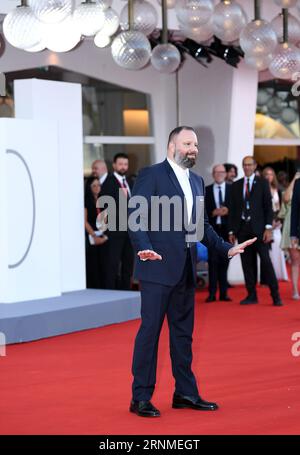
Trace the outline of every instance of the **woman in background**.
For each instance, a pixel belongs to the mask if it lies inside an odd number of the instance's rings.
[[[285,191],[282,196],[282,203],[278,218],[283,219],[283,228],[282,233],[281,248],[288,251],[290,257],[291,263],[292,286],[293,288],[293,299],[298,300],[300,299],[299,292],[299,287],[298,283],[299,277],[300,253],[300,246],[297,248],[292,248],[290,234],[291,208],[291,204],[293,191],[295,180],[300,177],[300,172],[297,172],[289,185]]]
[[[272,197],[273,217],[273,241],[271,245],[270,252],[270,256],[274,269],[276,276],[278,280],[288,280],[288,276],[284,254],[280,246],[282,237],[281,230],[282,224],[278,218],[278,214],[280,210],[281,202],[281,194],[278,188],[278,184],[276,176],[274,169],[270,167],[265,167],[262,173],[263,177],[268,180]]]
[[[103,254],[104,252],[102,246],[107,240],[107,236],[102,235],[97,229],[96,225],[97,211],[96,204],[99,197],[101,188],[98,178],[92,176],[86,180],[85,193],[85,208],[84,210],[85,214],[86,260],[86,268],[87,288],[93,288],[98,289],[103,287]]]

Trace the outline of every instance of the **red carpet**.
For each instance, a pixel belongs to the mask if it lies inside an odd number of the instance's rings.
[[[290,283],[285,283],[280,286],[285,307],[272,307],[267,288],[259,289],[260,304],[247,307],[238,305],[239,298],[244,296],[244,289],[237,287],[229,291],[234,302],[203,303],[206,293],[200,292],[197,297],[194,339],[194,369],[203,398],[218,402],[220,410],[216,412],[205,412],[189,410],[175,410],[170,407],[173,390],[173,384],[168,349],[168,332],[165,324],[160,341],[158,381],[153,403],[161,410],[162,417],[157,419],[145,419],[129,413],[128,408],[131,392],[131,361],[133,344],[139,321],[135,321],[19,345],[7,346],[7,357],[0,357],[0,385],[1,389],[0,412],[0,434],[208,434],[299,434],[300,396],[300,357],[292,357],[292,333],[300,331],[300,302],[290,300]]]

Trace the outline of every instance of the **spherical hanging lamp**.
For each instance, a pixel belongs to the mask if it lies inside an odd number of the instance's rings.
[[[300,51],[297,47],[292,44],[288,43],[288,10],[283,8],[283,42],[278,45],[274,52],[274,57],[271,62],[269,66],[269,70],[274,77],[284,79],[291,79],[294,73],[300,71]]]
[[[186,28],[191,27],[198,27],[208,22],[212,15],[214,9],[214,5],[212,0],[177,0],[176,5],[176,15],[179,23]]]
[[[149,62],[151,55],[151,46],[149,41],[146,36],[142,32],[132,29],[133,25],[134,9],[134,4],[133,0],[129,0],[128,5],[128,18],[129,30],[121,32],[113,41],[111,47],[112,56],[115,62],[120,66],[126,69],[133,70],[137,70],[142,68]]]
[[[180,64],[181,60],[180,52],[178,51],[177,47],[170,43],[168,43],[168,36],[167,13],[167,9],[166,0],[162,0],[162,21],[163,25],[162,30],[162,43],[155,46],[152,52],[151,59],[151,63],[153,67],[157,70],[162,73],[171,73],[177,70]]]
[[[180,24],[179,25],[183,35],[197,42],[197,43],[201,43],[205,42],[209,40],[213,37],[214,32],[213,31],[213,22],[211,17],[208,22],[198,27],[185,27]]]
[[[81,38],[81,34],[77,26],[76,21],[74,21],[73,16],[69,16],[63,21],[57,24],[49,24],[45,29],[45,41],[46,47],[50,50],[54,52],[65,52],[69,51],[75,47],[79,42]]]
[[[216,5],[214,11],[213,15],[214,33],[218,38],[227,43],[232,42],[238,39],[242,30],[247,22],[247,18],[246,14],[241,6],[233,0],[223,0],[218,4]]]
[[[260,57],[271,54],[275,48],[278,43],[277,39],[277,35],[271,25],[266,21],[261,19],[260,10],[260,0],[254,0],[254,20],[247,24],[242,31],[240,37],[240,45],[242,49],[248,57]]]
[[[256,57],[245,54],[244,60],[247,65],[248,66],[258,71],[263,71],[267,69],[268,69],[269,65],[273,58],[272,54],[257,56]]]
[[[111,36],[115,34],[119,27],[119,18],[117,14],[112,8],[108,8],[104,13],[105,19],[104,18],[104,23],[102,27],[99,32],[103,35]]]
[[[300,21],[294,16],[288,12],[288,27],[289,43],[293,44],[297,46],[300,42]],[[271,22],[272,28],[273,28],[277,36],[278,42],[282,42],[283,40],[283,15],[281,11]]]
[[[21,0],[21,4],[6,15],[3,22],[3,32],[6,39],[12,46],[25,50],[33,47],[39,45],[42,39],[42,25],[35,16],[32,9],[29,5],[27,0]]]
[[[104,11],[111,7],[112,5],[113,0],[95,0],[97,4],[99,4],[102,8]]]
[[[81,34],[85,36],[93,36],[103,27],[105,20],[105,16],[104,11],[102,5],[97,3],[93,0],[85,0],[75,9],[74,14],[74,19]]]
[[[50,23],[52,24],[61,22],[73,13],[75,5],[75,0],[30,0],[30,4],[36,16],[40,21],[48,24]]]
[[[102,48],[107,47],[111,42],[111,37],[107,35],[103,34],[101,34],[101,31],[97,33],[94,38],[94,43],[97,47]]]
[[[158,16],[156,10],[150,2],[142,0],[133,0],[134,2],[133,7],[134,13],[132,26],[132,30],[140,31],[146,35],[150,35],[156,27],[158,20]],[[129,26],[128,19],[128,4],[123,7],[123,8],[120,14],[120,26],[122,30],[128,30]]]

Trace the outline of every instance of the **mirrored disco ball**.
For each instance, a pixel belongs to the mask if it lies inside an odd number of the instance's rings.
[[[133,22],[132,29],[143,33],[146,35],[150,35],[157,25],[158,19],[157,11],[148,1],[134,0],[133,5]],[[129,30],[128,19],[128,5],[125,5],[122,10],[120,16],[120,26],[122,30]]]
[[[287,43],[283,43],[278,45],[274,52],[274,57],[269,65],[269,69],[272,75],[278,78],[285,79],[291,79],[294,73],[300,71],[300,51],[297,47],[292,44]]]
[[[176,4],[176,1],[178,0],[167,0],[167,8],[170,9],[174,8]],[[162,0],[158,0],[158,2],[161,6],[162,3]]]
[[[298,114],[296,110],[288,106],[283,109],[280,116],[281,116],[281,118],[286,124],[290,124],[294,123],[297,119],[298,118]]]
[[[257,98],[257,105],[262,106],[266,104],[272,97],[272,93],[274,92],[270,93],[267,89],[258,89]]]
[[[87,36],[93,36],[101,29],[104,24],[105,18],[105,14],[103,10],[102,6],[96,3],[81,3],[75,10],[73,15],[77,25],[82,35]]]
[[[212,15],[214,6],[212,0],[178,0],[176,3],[176,14],[178,21],[186,27],[197,27],[208,22],[208,21]]]
[[[257,56],[266,55],[272,53],[278,43],[276,34],[271,25],[267,22],[263,20],[255,20],[246,25],[242,31],[240,35],[240,45],[244,52],[249,56]]]
[[[242,30],[247,23],[247,18],[246,14],[241,6],[233,0],[226,0],[226,2],[218,3],[215,7],[213,15],[214,33],[218,38],[225,42],[229,43],[234,41],[238,39]]]
[[[245,54],[244,60],[247,65],[252,68],[257,70],[258,71],[262,71],[267,69],[273,57],[272,54],[254,57],[255,56]]]
[[[105,18],[104,20],[104,24],[99,32],[103,35],[111,36],[118,30],[119,26],[119,18],[117,14],[112,8],[108,8],[104,13]]]
[[[120,66],[126,69],[133,70],[137,70],[142,68],[149,62],[151,55],[151,46],[149,41],[145,35],[141,32],[133,30],[120,33],[113,41],[111,47],[112,56],[115,62]]]
[[[3,22],[3,32],[6,39],[12,46],[22,49],[32,48],[40,43],[42,38],[42,25],[35,16],[31,7],[21,6],[13,10],[6,15]]]
[[[180,52],[178,50],[173,44],[168,43],[166,44],[160,44],[155,47],[152,52],[151,61],[152,64],[155,69],[162,73],[172,73],[177,69],[180,64],[181,60]]]
[[[60,22],[66,18],[67,16],[71,15],[74,9],[75,5],[75,0],[29,0],[29,3],[33,10],[37,18],[41,21],[47,23],[56,23]]]
[[[288,41],[293,44],[297,45],[300,41],[300,22],[296,17],[289,13],[288,14]],[[280,14],[274,18],[271,22],[272,27],[274,30],[277,36],[278,42],[282,42],[283,40],[283,16],[280,12]]]
[[[46,47],[50,50],[54,52],[66,52],[74,48],[79,42],[81,38],[81,34],[78,29],[77,25],[72,16],[70,16],[63,21],[59,23],[55,24],[48,24],[45,28],[45,39]]]
[[[205,42],[212,38],[213,36],[213,27],[212,16],[207,23],[202,25],[198,27],[185,27],[179,23],[180,29],[182,31],[183,35],[199,43]]]
[[[281,7],[282,8],[290,8],[294,7],[297,3],[298,0],[274,0],[274,3]]]

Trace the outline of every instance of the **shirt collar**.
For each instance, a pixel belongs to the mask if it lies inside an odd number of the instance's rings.
[[[123,183],[123,177],[125,177],[126,180],[126,176],[123,176],[122,176],[115,171],[114,174],[114,175],[118,180],[120,183]]]
[[[251,186],[252,185],[255,177],[255,173],[253,173],[249,178],[249,182]],[[248,177],[244,176],[244,181],[246,184]]]
[[[219,184],[215,182],[214,183],[214,187],[217,188],[220,186],[222,190],[225,186],[226,182],[224,181],[223,183]]]
[[[173,161],[168,157],[167,158],[167,159],[170,165],[176,174],[186,175],[189,179],[189,169],[184,169],[177,164],[177,163]]]

